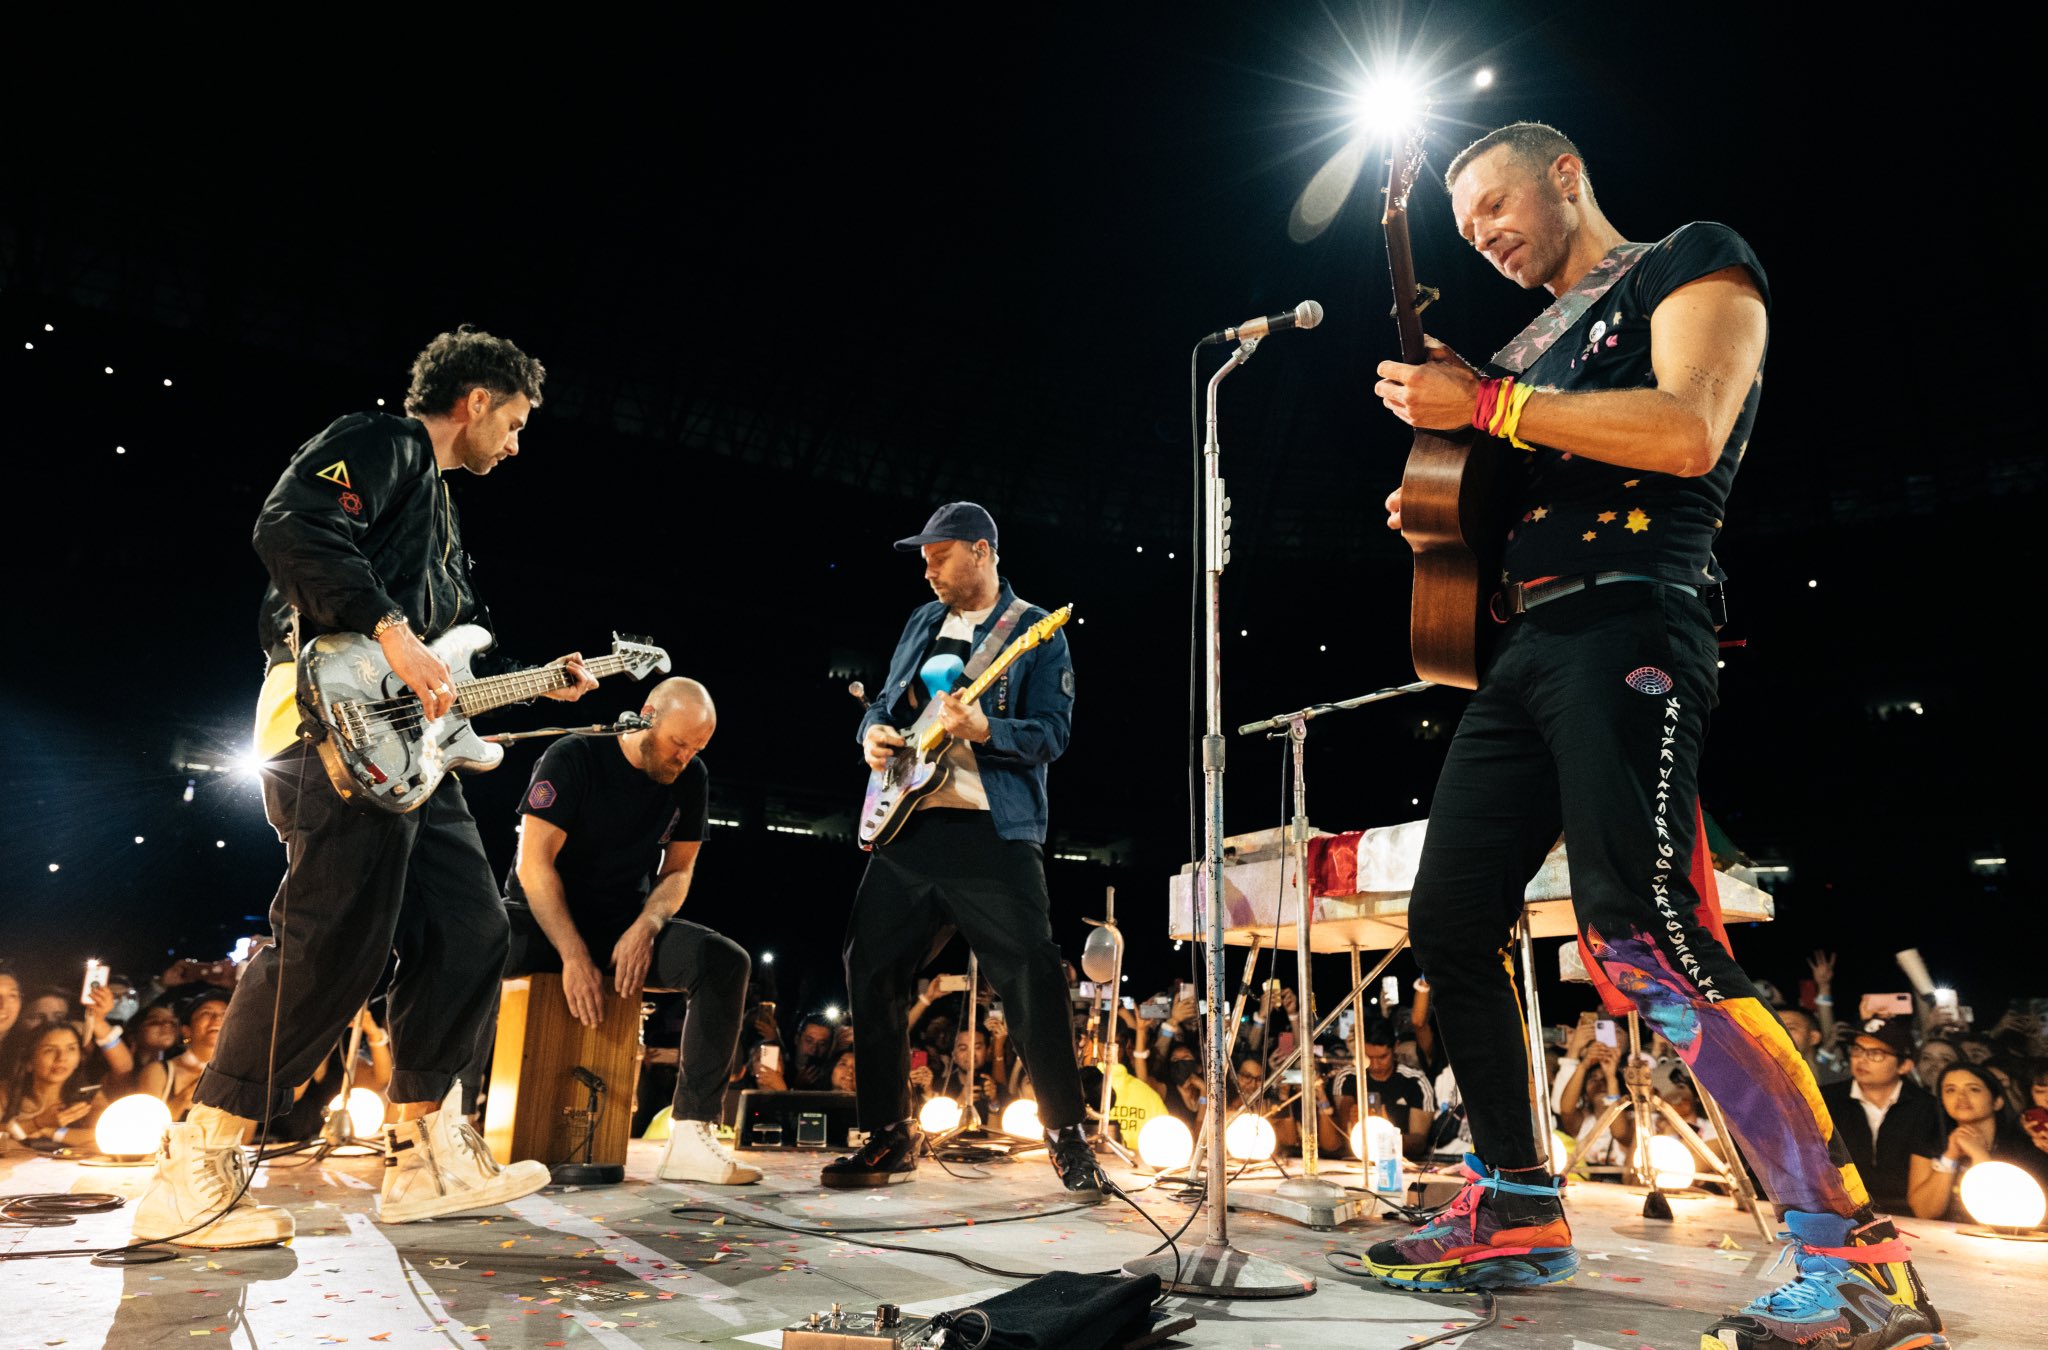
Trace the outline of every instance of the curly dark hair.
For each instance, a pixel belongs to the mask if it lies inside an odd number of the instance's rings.
[[[491,391],[495,406],[523,392],[536,407],[541,405],[545,368],[513,343],[465,324],[453,331],[440,333],[419,353],[411,368],[411,379],[404,410],[412,416],[445,414],[474,388],[481,387]]]

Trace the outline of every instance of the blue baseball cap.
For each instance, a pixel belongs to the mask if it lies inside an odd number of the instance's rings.
[[[894,547],[897,551],[915,551],[925,544],[949,540],[971,542],[986,538],[994,549],[999,549],[997,528],[990,514],[977,503],[961,501],[944,504],[931,515],[920,533],[895,542]]]

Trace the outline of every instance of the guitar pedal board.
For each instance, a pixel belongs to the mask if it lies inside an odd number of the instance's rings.
[[[896,1305],[885,1303],[868,1312],[846,1312],[836,1303],[829,1312],[812,1312],[802,1321],[782,1329],[782,1350],[912,1350],[925,1345],[930,1318],[903,1314]]]

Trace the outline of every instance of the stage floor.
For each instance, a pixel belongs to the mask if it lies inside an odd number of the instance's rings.
[[[1022,1282],[978,1272],[945,1257],[883,1250],[882,1242],[950,1251],[1013,1272],[1112,1270],[1160,1244],[1153,1227],[1121,1201],[1065,1213],[1042,1154],[945,1172],[927,1159],[914,1184],[871,1192],[826,1192],[815,1184],[819,1153],[751,1153],[769,1172],[763,1183],[738,1190],[636,1182],[605,1188],[551,1189],[498,1213],[385,1228],[373,1221],[379,1159],[275,1160],[259,1179],[261,1200],[292,1209],[299,1233],[291,1248],[185,1253],[175,1261],[115,1270],[80,1257],[11,1261],[0,1268],[0,1347],[174,1346],[604,1347],[779,1346],[781,1328],[837,1303],[853,1311],[892,1301],[915,1313],[968,1305]],[[1784,1278],[1751,1220],[1724,1197],[1677,1197],[1673,1222],[1644,1221],[1640,1190],[1580,1183],[1569,1196],[1582,1270],[1570,1284],[1502,1296],[1498,1325],[1449,1344],[1542,1350],[1693,1350],[1703,1325]],[[1325,1232],[1257,1212],[1232,1210],[1227,1221],[1232,1245],[1313,1278],[1314,1294],[1277,1300],[1169,1298],[1165,1308],[1198,1323],[1167,1344],[1191,1347],[1402,1347],[1478,1318],[1478,1297],[1397,1293],[1341,1272],[1328,1259],[1398,1231],[1395,1224],[1362,1220]],[[1916,1260],[1959,1348],[2041,1346],[2038,1302],[2048,1278],[2048,1245],[1969,1236],[1952,1225],[1915,1221]],[[90,1167],[14,1150],[0,1160],[0,1194],[107,1192],[137,1196],[147,1169]],[[0,1228],[0,1251],[92,1251],[126,1242],[128,1213],[86,1214],[70,1227]],[[1169,1233],[1189,1217],[1180,1189],[1113,1165],[1112,1174]],[[807,1237],[677,1207],[707,1203],[820,1230],[898,1226],[894,1233]],[[627,1176],[651,1178],[660,1144],[634,1141]],[[1192,1250],[1207,1232],[1203,1214],[1181,1241]]]

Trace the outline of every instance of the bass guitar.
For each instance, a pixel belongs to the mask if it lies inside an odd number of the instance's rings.
[[[481,626],[463,623],[427,645],[450,668],[455,700],[450,713],[428,720],[419,699],[391,669],[377,640],[355,633],[326,634],[307,642],[296,664],[296,705],[321,726],[317,750],[335,790],[345,799],[394,813],[407,813],[423,805],[450,770],[488,771],[503,762],[504,748],[480,739],[469,723],[477,715],[572,685],[575,681],[561,662],[479,679],[471,676],[470,661],[493,644],[493,636]],[[596,679],[623,673],[637,679],[670,669],[670,658],[660,647],[614,635],[612,654],[584,661],[585,669]],[[278,709],[259,708],[259,727],[280,725]],[[276,697],[274,681],[266,680],[266,697]]]
[[[1499,587],[1518,456],[1506,443],[1475,430],[1439,431],[1416,428],[1402,481],[1402,532],[1414,555],[1410,626],[1411,657],[1418,677],[1455,688],[1476,689],[1496,625],[1490,607]],[[1407,203],[1423,158],[1424,132],[1418,129],[1391,162],[1383,217],[1402,362],[1416,365],[1428,360],[1420,313],[1436,295],[1417,285],[1407,223]]]
[[[861,810],[858,836],[864,850],[886,843],[903,827],[919,800],[938,790],[949,778],[952,770],[945,751],[955,742],[941,724],[937,694],[948,691],[963,669],[957,658],[936,658],[921,673],[931,697],[911,727],[901,732],[906,745],[896,751],[881,769],[872,770]],[[967,687],[954,691],[962,702],[973,702],[1023,654],[1048,639],[1072,614],[1070,603],[1033,624],[1010,643],[989,667]]]

